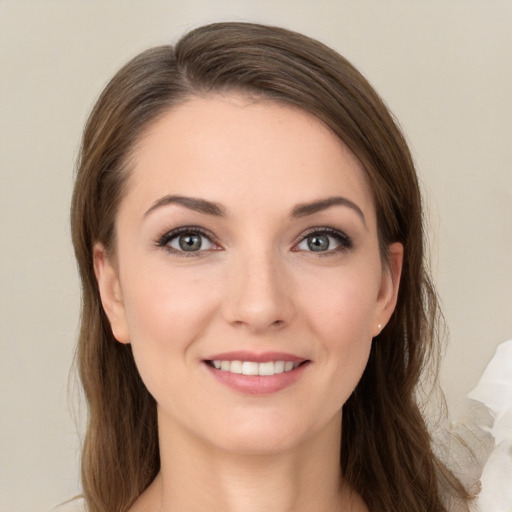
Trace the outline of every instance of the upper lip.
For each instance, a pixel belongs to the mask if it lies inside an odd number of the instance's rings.
[[[225,361],[246,361],[262,363],[276,361],[287,361],[297,363],[307,361],[307,359],[289,353],[279,352],[268,352],[258,353],[247,351],[232,351],[230,352],[220,353],[204,359],[208,361],[220,360]]]

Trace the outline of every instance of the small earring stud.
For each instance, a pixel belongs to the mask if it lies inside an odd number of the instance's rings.
[[[378,326],[379,331],[383,330],[382,329],[382,324],[379,323]]]

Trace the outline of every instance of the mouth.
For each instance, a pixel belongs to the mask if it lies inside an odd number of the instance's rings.
[[[206,364],[215,369],[220,371],[249,376],[271,376],[292,371],[302,365],[306,364],[309,360],[304,360],[300,362],[295,361],[281,360],[261,362],[241,360],[228,360],[217,359],[213,360],[205,360]]]
[[[238,393],[254,395],[266,395],[280,391],[291,386],[300,379],[306,369],[313,361],[287,353],[277,352],[256,353],[245,351],[239,351],[213,355],[207,359],[203,360],[204,365],[215,379]]]

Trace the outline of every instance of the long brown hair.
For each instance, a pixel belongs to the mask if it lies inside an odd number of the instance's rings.
[[[175,46],[160,46],[140,54],[119,71],[104,90],[90,115],[84,133],[71,209],[72,236],[82,281],[82,313],[77,359],[89,412],[82,457],[82,484],[89,512],[125,512],[156,476],[160,465],[155,402],[139,377],[129,345],[117,343],[102,308],[93,268],[92,246],[99,241],[110,251],[114,250],[116,214],[129,171],[130,155],[145,129],[167,110],[189,98],[221,92],[236,91],[294,105],[316,116],[334,131],[360,160],[366,170],[376,206],[381,254],[385,261],[387,247],[394,242],[403,243],[405,257],[397,306],[391,320],[374,342],[368,363],[360,382],[343,408],[341,464],[345,480],[360,493],[371,511],[446,511],[442,495],[453,495],[464,503],[468,496],[462,485],[434,455],[425,422],[417,405],[416,390],[420,375],[438,355],[438,303],[425,263],[421,198],[413,162],[404,137],[381,99],[365,79],[347,60],[321,43],[285,29],[244,23],[221,23],[198,28],[185,35]]]

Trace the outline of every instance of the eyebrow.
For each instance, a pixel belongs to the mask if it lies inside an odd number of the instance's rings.
[[[201,213],[218,217],[222,217],[225,215],[225,211],[223,207],[216,203],[202,199],[177,195],[167,195],[155,201],[151,207],[144,214],[145,217],[153,211],[161,207],[172,204],[177,204],[198,212]]]
[[[367,227],[365,217],[360,207],[349,199],[341,196],[335,196],[324,199],[297,205],[292,211],[292,217],[298,218],[310,215],[327,209],[333,206],[344,206],[349,208],[356,212],[361,219],[365,227]]]
[[[225,217],[225,210],[221,205],[207,200],[179,195],[167,195],[155,201],[149,209],[144,214],[145,217],[153,211],[161,207],[173,204],[177,204],[197,212],[218,217]],[[350,200],[341,196],[334,196],[328,198],[298,205],[291,212],[291,217],[298,218],[314,214],[334,206],[344,206],[350,208],[356,212],[361,219],[365,227],[367,227],[365,217],[359,206]]]

